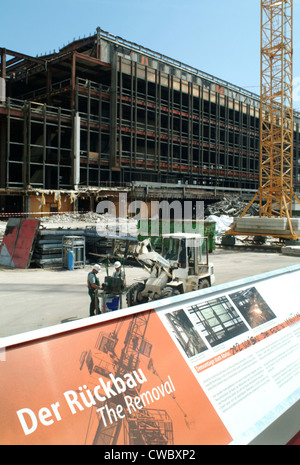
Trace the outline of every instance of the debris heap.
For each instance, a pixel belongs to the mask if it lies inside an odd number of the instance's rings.
[[[215,215],[218,216],[225,215],[231,217],[239,217],[243,212],[249,203],[244,201],[238,196],[234,197],[230,196],[224,196],[222,200],[216,203],[209,205],[205,208],[205,216]],[[255,216],[259,216],[259,206],[254,203],[248,208],[247,215]]]

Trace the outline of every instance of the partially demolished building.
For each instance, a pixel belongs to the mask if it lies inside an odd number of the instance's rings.
[[[33,57],[0,47],[1,64],[0,73],[1,88],[0,109],[0,210],[6,212],[65,211],[93,209],[97,200],[111,196],[117,198],[119,191],[127,192],[129,199],[140,198],[147,201],[152,198],[217,198],[227,192],[251,194],[258,188],[259,164],[259,100],[258,96],[177,61],[105,32],[98,28],[96,34],[77,40],[49,55]],[[294,167],[295,189],[299,188],[299,115],[294,116]]]

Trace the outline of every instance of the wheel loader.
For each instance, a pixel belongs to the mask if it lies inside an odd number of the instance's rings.
[[[208,255],[207,238],[194,234],[175,233],[162,235],[162,250],[160,255],[153,249],[150,237],[134,245],[129,254],[137,260],[149,273],[149,278],[137,282],[129,287],[126,298],[128,307],[148,302],[148,301],[160,299],[193,291],[212,286],[215,281],[213,264],[209,264]]]

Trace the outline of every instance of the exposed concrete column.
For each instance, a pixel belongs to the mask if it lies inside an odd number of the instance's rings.
[[[71,110],[75,110],[75,99],[76,81],[76,56],[75,52],[73,52],[72,57],[71,77]]]
[[[1,67],[0,86],[0,102],[4,102],[6,98],[6,51],[7,50],[3,49],[1,51]]]
[[[114,51],[111,63],[111,81],[110,104],[110,113],[111,111],[110,120],[110,164],[109,181],[111,181],[111,177],[112,169],[116,166],[117,156],[117,99],[117,72],[118,74],[117,65],[117,53],[118,52]]]
[[[97,32],[97,52],[96,50],[97,55],[96,55],[99,60],[101,61],[101,28],[99,27],[98,26],[96,30]]]
[[[0,123],[0,155],[1,153],[0,160],[0,187],[5,189],[6,185],[6,169],[7,149],[6,151],[7,145],[7,120],[2,120],[1,118]]]
[[[78,190],[78,188],[80,181],[80,118],[78,112],[77,112],[74,118],[74,147],[73,168],[73,178],[74,190]]]

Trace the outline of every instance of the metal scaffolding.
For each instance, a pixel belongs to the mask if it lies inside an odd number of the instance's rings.
[[[260,182],[259,195],[261,216],[292,216],[292,201],[294,196],[293,181],[293,135],[294,131],[293,116],[293,0],[284,1],[262,0],[261,5],[261,102],[260,125]]]
[[[299,225],[292,221],[293,201],[300,202],[294,191],[294,133],[295,129],[293,103],[293,0],[261,0],[261,84],[260,107],[260,180],[259,187],[255,195],[238,220],[233,226],[226,234],[230,235],[241,234],[241,229],[244,234],[268,235],[278,237],[289,238],[294,240],[300,237]],[[260,222],[255,224],[251,227],[248,219],[248,228],[242,226],[243,217],[255,200],[259,200],[259,210]],[[280,232],[277,228],[280,222],[274,223],[273,219],[281,219]],[[272,225],[272,229],[268,229],[267,224]]]

